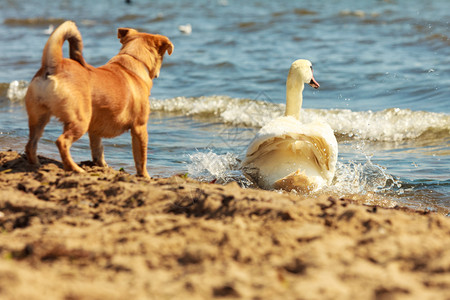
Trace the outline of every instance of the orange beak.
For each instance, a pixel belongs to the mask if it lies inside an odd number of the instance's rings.
[[[314,76],[312,76],[311,81],[310,80],[309,85],[316,89],[318,89],[320,87],[319,83],[315,80]]]

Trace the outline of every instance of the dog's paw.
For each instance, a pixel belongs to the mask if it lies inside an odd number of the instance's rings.
[[[96,165],[96,166],[105,168],[109,166],[108,165],[105,161],[94,161],[94,165]]]
[[[69,171],[69,172],[71,171],[77,173],[85,173],[86,171],[77,165],[72,166],[63,168],[66,170],[64,171]]]
[[[138,177],[146,178],[147,179],[151,179],[150,174],[149,176],[148,172],[145,172],[141,174],[137,174]]]
[[[38,161],[40,160],[38,160],[34,162],[32,162],[28,160],[29,165],[32,167],[37,169],[41,167],[41,163]]]
[[[21,157],[24,159],[28,162],[28,164],[32,166],[33,167],[39,168],[41,164],[40,164],[39,160],[36,155],[25,154]]]

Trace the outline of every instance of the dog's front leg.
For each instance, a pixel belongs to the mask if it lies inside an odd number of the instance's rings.
[[[104,150],[101,139],[102,138],[98,136],[90,133],[89,134],[90,145],[93,162],[96,165],[102,167],[107,167],[106,160],[105,162],[104,155]]]
[[[149,174],[148,174],[146,166],[147,160],[147,145],[148,141],[147,124],[143,125],[136,125],[131,128],[132,144],[133,155],[134,157],[137,174],[139,176],[150,178]]]

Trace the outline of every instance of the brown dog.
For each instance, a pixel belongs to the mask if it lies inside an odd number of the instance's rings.
[[[30,163],[39,165],[37,154],[37,144],[51,116],[55,116],[64,124],[63,133],[56,141],[65,170],[79,172],[84,172],[73,160],[69,152],[72,143],[88,132],[93,161],[96,165],[106,166],[101,138],[105,137],[109,138],[117,136],[131,129],[133,155],[138,176],[149,177],[146,167],[148,138],[147,123],[150,111],[149,98],[153,78],[158,77],[165,52],[172,53],[174,46],[167,37],[139,32],[133,29],[125,28],[117,29],[122,47],[118,55],[112,58],[106,65],[96,68],[86,63],[82,55],[82,42],[81,35],[74,22],[66,21],[53,32],[45,46],[42,59],[42,65],[31,82],[25,99],[29,120],[29,139],[25,151]],[[67,39],[70,46],[70,59],[63,58],[62,45]]]

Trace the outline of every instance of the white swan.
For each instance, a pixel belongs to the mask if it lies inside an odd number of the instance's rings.
[[[330,185],[335,173],[338,151],[338,145],[332,129],[328,124],[317,121],[305,125],[299,122],[304,82],[317,89],[319,85],[313,77],[312,64],[307,60],[297,60],[291,65],[286,84],[286,109],[285,116],[274,119],[264,126],[257,134],[249,146],[244,160],[242,164],[242,170],[263,189],[281,189],[289,191],[294,190],[305,193],[316,191],[328,184]]]

